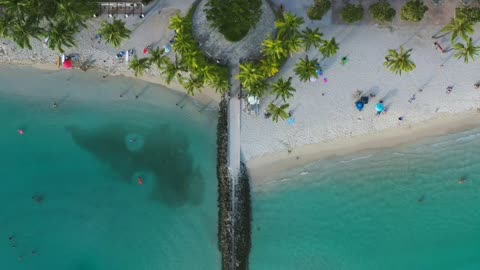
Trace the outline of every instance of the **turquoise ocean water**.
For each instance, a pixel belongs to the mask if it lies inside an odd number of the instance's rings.
[[[0,184],[0,269],[16,270],[21,269],[89,270],[106,269],[144,270],[151,269],[220,269],[220,255],[217,248],[217,184],[215,172],[216,155],[215,144],[216,113],[195,105],[189,98],[176,105],[183,97],[179,94],[159,90],[158,86],[139,81],[108,77],[102,80],[102,74],[40,71],[26,68],[2,68],[0,75]],[[17,133],[18,128],[25,130],[23,137]],[[57,109],[52,108],[53,101],[57,103]],[[144,181],[139,185],[138,178]]]
[[[319,162],[288,173],[280,184],[273,186],[260,186],[253,194],[253,226],[251,262],[251,270],[267,269],[338,270],[480,270],[480,129],[428,140],[415,145]],[[466,179],[464,184],[457,184],[461,176]]]

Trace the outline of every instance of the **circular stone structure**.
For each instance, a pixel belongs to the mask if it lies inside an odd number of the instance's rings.
[[[264,39],[274,32],[274,28],[276,18],[275,13],[265,0],[263,0],[261,8],[262,14],[258,22],[255,27],[251,29],[243,39],[237,42],[230,42],[216,29],[212,27],[206,17],[205,8],[208,0],[202,0],[197,7],[193,16],[193,26],[195,38],[198,42],[201,48],[207,55],[223,64],[235,64],[244,59],[260,58],[261,54],[261,45]]]

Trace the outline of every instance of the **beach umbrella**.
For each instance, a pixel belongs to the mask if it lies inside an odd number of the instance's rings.
[[[383,104],[384,103],[377,103],[375,108],[378,113],[379,113],[383,112],[385,108]]]
[[[72,69],[73,65],[73,63],[71,59],[66,59],[63,64],[63,67],[66,69]]]
[[[314,77],[310,77],[310,82],[316,82],[317,80],[318,79]]]
[[[362,111],[364,107],[364,103],[361,101],[357,101],[355,104],[356,108],[360,111]]]
[[[295,119],[293,118],[288,118],[287,123],[289,125],[294,125],[295,123]]]

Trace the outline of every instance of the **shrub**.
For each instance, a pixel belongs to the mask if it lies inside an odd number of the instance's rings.
[[[315,0],[313,5],[312,6],[308,8],[307,13],[308,17],[312,20],[321,20],[324,15],[330,10],[331,6],[331,1],[329,0]]]
[[[461,8],[456,8],[455,14],[456,18],[462,19],[466,21],[471,21],[477,23],[475,22],[480,22],[480,8],[478,7],[465,7]]]
[[[394,8],[392,8],[390,4],[385,0],[379,0],[378,2],[373,4],[369,6],[369,11],[374,19],[379,23],[383,23],[392,22],[394,16],[395,16],[396,12]]]
[[[424,4],[422,0],[408,0],[406,4],[402,7],[401,12],[401,19],[404,20],[412,22],[417,22],[421,20],[424,16],[425,12],[429,9]]]
[[[359,5],[348,4],[342,9],[341,13],[341,17],[345,22],[350,24],[359,21],[363,19],[364,11],[363,5],[359,4]]]
[[[211,24],[215,28],[224,35],[226,39],[233,42],[241,40],[249,31],[252,28],[256,25],[260,18],[261,14],[261,7],[262,3],[261,0],[210,0],[206,5],[205,11],[207,15],[207,19]]]

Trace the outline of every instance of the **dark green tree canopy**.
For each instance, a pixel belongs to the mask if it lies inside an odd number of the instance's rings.
[[[41,36],[50,37],[53,44],[48,46],[63,51],[62,46],[69,47],[74,45],[72,36],[85,26],[85,22],[92,17],[98,7],[98,3],[93,0],[0,0],[0,4],[3,8],[3,13],[0,19],[0,34],[4,37],[11,38],[22,48],[31,48],[30,38],[40,39]],[[59,37],[58,32],[60,31],[66,33],[66,37]]]
[[[378,2],[373,4],[369,6],[369,11],[374,19],[379,23],[383,23],[392,22],[393,19],[396,13],[395,9],[385,0],[379,0]]]
[[[401,12],[401,19],[404,20],[413,22],[417,22],[421,20],[424,16],[425,13],[428,9],[428,7],[424,4],[422,0],[408,0],[406,4],[402,7]]]
[[[262,3],[261,0],[209,0],[206,6],[205,10],[208,20],[218,31],[224,35],[227,40],[232,41],[239,41],[246,35],[251,28],[255,27],[261,16],[261,7]]]
[[[345,5],[341,12],[341,17],[345,22],[350,24],[353,23],[357,22],[363,19],[364,13],[364,9],[362,5],[361,4],[357,5],[351,4],[350,3]]]

